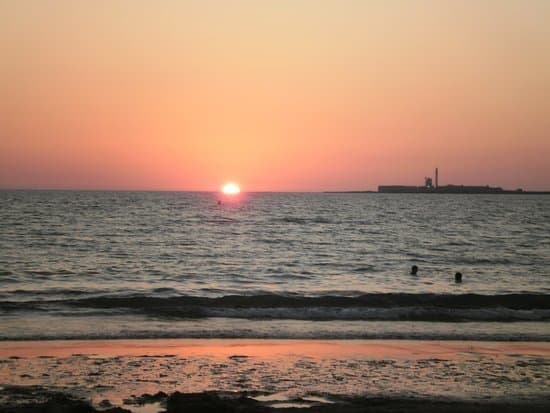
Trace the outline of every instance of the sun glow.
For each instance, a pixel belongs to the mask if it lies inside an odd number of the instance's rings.
[[[226,195],[235,195],[239,193],[240,193],[240,188],[236,183],[230,182],[228,183],[226,183],[222,188],[222,192]]]

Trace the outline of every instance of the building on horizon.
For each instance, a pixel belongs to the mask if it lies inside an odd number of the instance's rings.
[[[505,193],[523,193],[523,189],[511,190],[506,190],[501,187],[492,187],[488,185],[482,186],[471,186],[450,184],[443,186],[439,186],[439,172],[437,166],[435,169],[435,186],[432,177],[425,177],[423,186],[391,185],[382,185],[378,186],[378,192],[383,193],[458,193],[479,194],[488,193],[492,194]]]

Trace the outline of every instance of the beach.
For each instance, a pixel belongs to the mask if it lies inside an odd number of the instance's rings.
[[[550,342],[489,342],[382,340],[316,340],[158,339],[153,340],[29,341],[8,341],[0,343],[0,359],[1,405],[8,411],[25,411],[25,404],[65,399],[50,392],[57,392],[83,402],[98,410],[118,407],[137,413],[161,411],[174,404],[181,394],[194,394],[204,412],[225,401],[234,408],[264,411],[297,408],[313,411],[356,411],[369,407],[375,411],[392,411],[396,407],[432,411],[470,411],[474,409],[502,409],[512,411],[550,407]]]
[[[548,411],[550,395],[550,308],[548,280],[548,196],[512,197],[489,196],[431,197],[409,195],[250,193],[218,206],[214,193],[0,191],[0,227],[3,235],[0,262],[0,411],[17,413],[102,411],[144,413],[192,411],[262,412],[287,410],[316,412],[401,411]],[[464,273],[462,284],[454,283],[454,270]],[[412,264],[419,268],[417,276],[409,273]]]
[[[170,0],[164,1],[0,0],[0,413],[356,413],[441,412],[550,413],[550,92],[550,0],[461,1],[457,0],[338,1]]]

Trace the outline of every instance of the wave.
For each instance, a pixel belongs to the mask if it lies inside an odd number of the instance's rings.
[[[189,296],[167,297],[155,297],[142,295],[124,296],[101,296],[81,298],[72,297],[64,300],[6,301],[0,303],[0,311],[38,311],[53,312],[69,308],[110,310],[117,313],[124,311],[168,318],[207,318],[212,317],[254,319],[334,320],[431,321],[459,322],[466,321],[550,321],[550,296],[543,294],[517,294],[495,295],[463,294],[459,295],[441,294],[390,294],[369,294],[353,297],[331,296],[314,297],[271,295],[233,295],[214,298]]]
[[[312,224],[329,224],[336,223],[332,220],[321,216],[311,217],[304,217],[286,216],[279,218],[275,218],[271,221],[278,223],[295,224],[301,225]]]
[[[250,320],[223,318],[195,319],[183,319],[177,320],[127,314],[112,315],[107,318],[100,314],[74,314],[37,316],[31,313],[21,315],[19,324],[22,328],[15,327],[8,321],[0,336],[0,341],[13,340],[110,339],[200,338],[267,339],[396,339],[419,340],[465,340],[488,341],[531,341],[550,342],[550,329],[547,322],[523,322],[513,323],[512,329],[510,323],[492,322],[473,322],[460,324],[444,322],[372,321],[349,321],[335,320],[331,321],[275,320]],[[3,321],[0,317],[0,328]]]
[[[367,308],[363,307],[349,308],[319,307],[312,307],[308,308],[261,308],[239,309],[204,309],[202,314],[209,317],[221,317],[255,319],[284,319],[307,320],[380,320],[391,321],[395,320],[422,321],[447,321],[451,322],[470,321],[544,321],[550,319],[550,310],[472,309],[443,309],[415,307],[383,308]]]

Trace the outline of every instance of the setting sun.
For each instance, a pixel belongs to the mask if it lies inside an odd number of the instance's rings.
[[[240,193],[240,187],[235,183],[231,182],[225,184],[222,189],[222,192],[227,195],[234,195]]]

